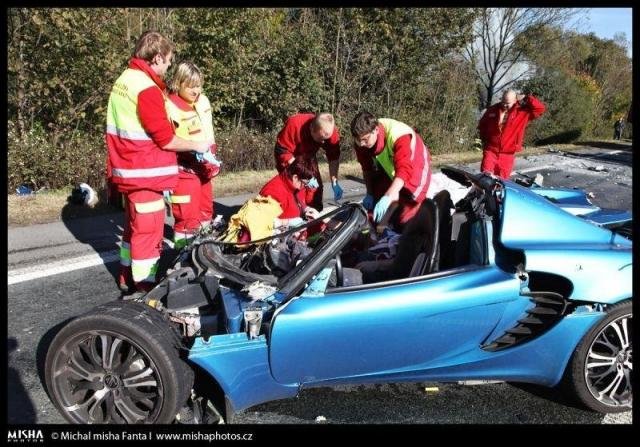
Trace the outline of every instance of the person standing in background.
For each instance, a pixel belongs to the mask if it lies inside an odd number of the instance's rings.
[[[483,145],[483,156],[480,171],[494,174],[504,179],[509,179],[515,159],[515,153],[521,151],[526,127],[530,121],[537,118],[543,114],[546,106],[531,94],[521,95],[510,89],[504,92],[501,101],[489,107],[479,121],[478,128]]]
[[[621,117],[615,122],[614,127],[614,140],[621,140],[625,125],[624,119]]]

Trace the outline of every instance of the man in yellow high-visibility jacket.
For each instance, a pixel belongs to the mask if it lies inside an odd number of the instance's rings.
[[[163,191],[171,190],[177,184],[178,172],[176,152],[189,151],[206,152],[211,143],[187,141],[176,136],[165,111],[165,85],[162,79],[171,63],[174,47],[171,41],[157,32],[147,31],[139,38],[128,67],[116,81],[110,94],[107,115],[106,142],[108,150],[107,165],[107,178],[125,197],[125,225],[121,248],[121,270],[118,284],[124,293],[132,288],[143,291],[150,290],[154,285],[162,243],[164,223],[164,210]]]
[[[363,206],[373,212],[373,221],[380,222],[391,204],[395,202],[399,205],[391,221],[400,230],[416,213],[427,195],[431,179],[431,157],[429,149],[415,129],[399,121],[387,118],[377,118],[365,110],[356,115],[351,124],[351,132],[354,139],[354,147],[357,158],[362,167],[367,193],[363,201]]]

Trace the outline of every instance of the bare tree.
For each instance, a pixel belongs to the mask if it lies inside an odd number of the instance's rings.
[[[465,56],[472,65],[478,84],[479,103],[482,109],[490,106],[496,93],[528,75],[533,67],[526,58],[526,51],[529,47],[546,43],[538,31],[547,26],[559,26],[564,24],[583,10],[566,8],[483,8],[474,24],[475,40],[465,48]]]

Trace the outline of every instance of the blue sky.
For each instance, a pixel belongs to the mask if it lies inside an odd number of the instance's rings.
[[[610,39],[617,33],[624,32],[629,43],[629,55],[631,55],[632,31],[632,8],[590,8],[586,13],[582,15],[582,18],[577,25],[577,31],[583,33],[594,32],[598,37]]]

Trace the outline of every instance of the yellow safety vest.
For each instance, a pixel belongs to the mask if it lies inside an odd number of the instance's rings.
[[[215,137],[213,127],[211,108],[208,98],[204,95],[200,94],[197,100],[193,105],[194,109],[186,111],[177,106],[169,97],[165,101],[166,108],[171,121],[178,126],[174,129],[177,136],[186,140],[193,141],[199,141],[214,140]]]
[[[146,132],[141,123],[138,114],[138,97],[139,93],[151,87],[159,88],[151,78],[143,71],[129,68],[125,70],[115,83],[109,98],[107,113],[107,125],[106,130],[107,138],[109,175],[114,183],[120,185],[122,190],[148,189],[160,191],[175,187],[177,181],[178,167],[175,152],[162,150]]]
[[[377,161],[391,179],[393,179],[395,175],[395,169],[393,161],[394,157],[393,147],[398,138],[408,134],[412,135],[411,144],[412,154],[415,150],[416,138],[415,133],[411,127],[401,122],[391,119],[385,118],[381,118],[377,120],[383,127],[385,131],[385,144],[383,150],[375,157]]]

